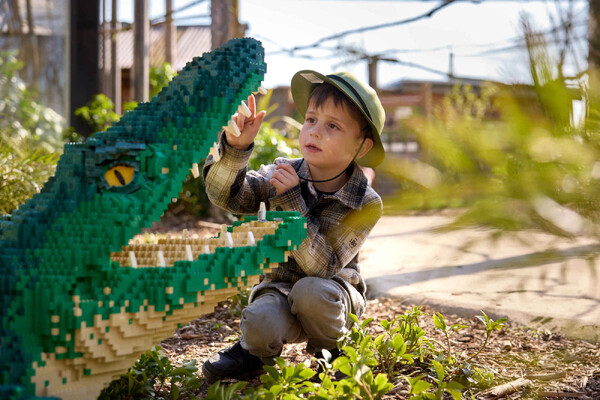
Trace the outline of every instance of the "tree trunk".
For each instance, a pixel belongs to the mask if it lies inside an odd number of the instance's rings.
[[[135,0],[134,19],[134,100],[141,102],[146,102],[149,98],[149,11],[148,0]]]
[[[166,0],[166,8],[165,31],[165,60],[173,66],[174,66],[177,56],[177,30],[175,25],[173,21],[173,10],[172,6],[173,0]]]

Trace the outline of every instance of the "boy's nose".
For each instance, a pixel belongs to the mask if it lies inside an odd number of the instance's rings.
[[[320,131],[322,128],[322,127],[320,123],[315,123],[311,128],[309,132],[310,136],[319,137],[320,137],[321,133]]]

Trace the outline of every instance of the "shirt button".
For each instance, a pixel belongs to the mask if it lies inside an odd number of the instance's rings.
[[[276,209],[276,211],[283,211],[282,207],[281,206],[277,206]]]

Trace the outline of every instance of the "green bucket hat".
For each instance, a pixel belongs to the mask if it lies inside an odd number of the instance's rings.
[[[358,80],[355,76],[347,72],[341,72],[328,75],[324,75],[312,70],[303,70],[296,73],[293,77],[291,83],[291,90],[293,99],[300,114],[304,116],[307,110],[309,97],[316,85],[326,82],[337,88],[343,93],[355,104],[371,127],[374,145],[370,151],[358,161],[361,165],[369,167],[375,167],[383,162],[385,155],[385,151],[382,144],[380,136],[383,130],[385,121],[385,113],[380,101],[374,89]]]

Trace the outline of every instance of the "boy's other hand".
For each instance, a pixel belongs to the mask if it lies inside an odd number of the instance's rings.
[[[296,172],[293,167],[289,164],[278,164],[275,169],[269,182],[275,187],[277,195],[279,195],[292,188],[299,184],[299,178]]]
[[[241,113],[237,113],[232,116],[232,120],[236,124],[242,134],[238,137],[226,130],[225,131],[228,145],[238,150],[247,150],[254,141],[266,113],[266,111],[260,111],[257,115],[256,110],[256,101],[254,95],[250,95],[248,98],[248,107],[251,115],[247,117]]]
[[[358,285],[360,281],[360,274],[355,270],[351,268],[343,268],[338,274],[338,276],[345,280],[347,282],[353,285]]]

